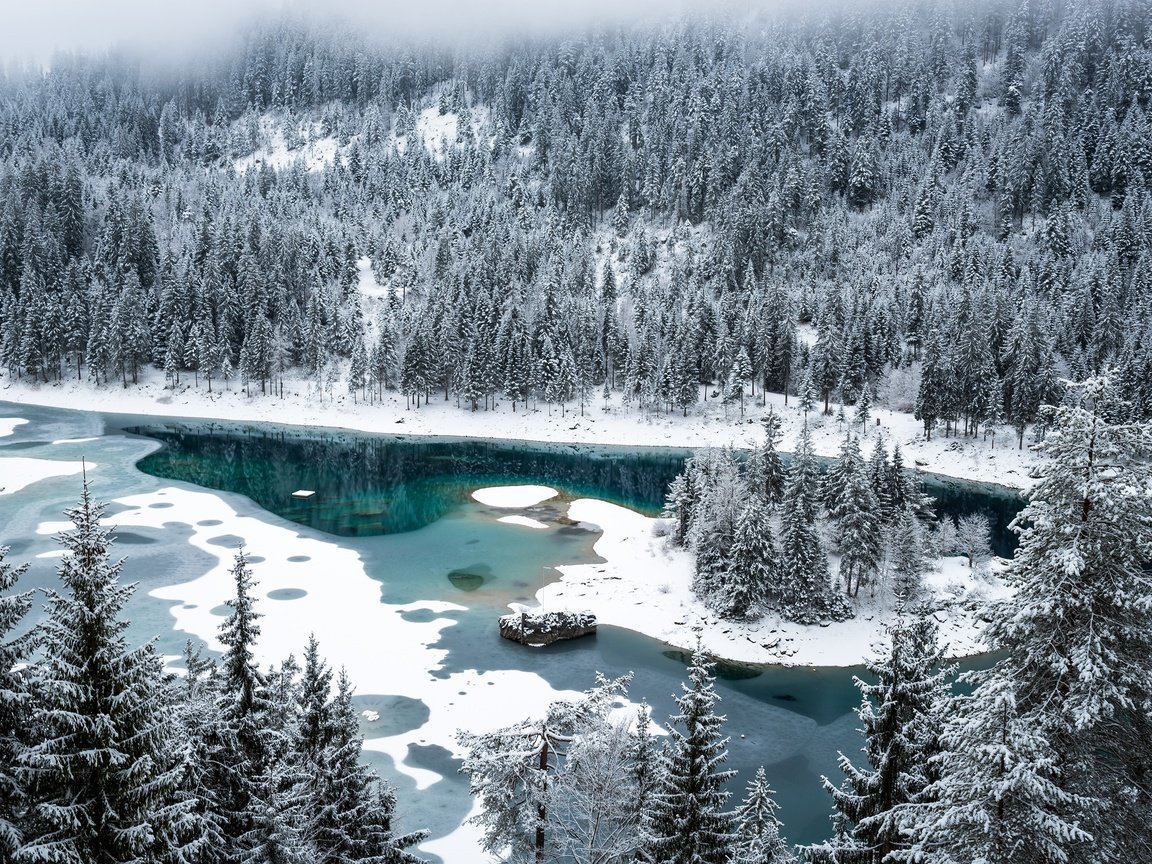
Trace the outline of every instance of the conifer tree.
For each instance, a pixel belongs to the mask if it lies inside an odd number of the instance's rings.
[[[64,591],[49,590],[48,616],[43,625],[43,659],[39,665],[35,720],[39,739],[22,754],[23,775],[31,800],[24,842],[15,859],[21,862],[65,862],[77,864],[111,864],[166,859],[179,853],[179,832],[189,818],[189,802],[177,803],[178,767],[175,763],[169,692],[162,679],[160,659],[150,645],[129,649],[123,634],[129,623],[120,616],[135,587],[118,582],[122,563],[111,559],[111,536],[99,525],[104,506],[93,501],[85,479],[79,505],[66,511],[74,529],[58,536],[66,552],[58,570]]]
[[[795,860],[780,834],[782,824],[776,815],[778,807],[773,797],[775,793],[768,783],[762,766],[747,787],[746,796],[736,812],[737,838],[732,851],[731,864],[792,864]]]
[[[727,738],[721,736],[724,716],[715,714],[715,706],[719,699],[714,686],[713,667],[698,643],[688,670],[689,680],[676,700],[680,712],[671,718],[670,736],[662,755],[661,783],[654,794],[646,831],[648,838],[646,854],[654,864],[728,864],[731,845],[736,841],[736,823],[733,813],[723,810],[729,796],[723,785],[736,773],[721,767],[727,757]]]
[[[725,575],[714,603],[725,618],[758,618],[772,598],[779,595],[779,561],[767,512],[756,496],[751,496],[738,517]]]
[[[809,435],[805,425],[791,468],[782,506],[780,549],[781,570],[779,607],[783,618],[800,623],[816,623],[822,619],[843,620],[853,615],[846,601],[832,586],[825,552],[815,525],[817,502],[817,473]]]
[[[804,848],[804,859],[815,864],[881,864],[907,852],[911,806],[923,803],[932,774],[929,762],[939,749],[940,715],[948,689],[934,621],[926,613],[902,619],[890,628],[887,652],[868,663],[868,670],[875,683],[854,679],[863,699],[857,712],[863,726],[867,767],[857,767],[849,757],[840,753],[839,766],[846,776],[839,786],[823,777],[824,786],[833,798],[835,835],[831,841]]]
[[[779,417],[770,412],[761,421],[765,429],[765,437],[761,445],[753,450],[746,463],[746,469],[749,485],[755,493],[763,497],[764,502],[770,507],[776,506],[782,499],[786,476],[786,470],[776,448],[781,434]]]
[[[33,695],[28,674],[19,667],[27,662],[35,646],[38,633],[34,630],[16,631],[34,602],[32,591],[18,592],[14,589],[28,565],[15,567],[4,561],[9,548],[0,546],[0,860],[12,860],[22,841],[22,827],[28,803],[27,793],[18,767],[24,752],[32,742]]]

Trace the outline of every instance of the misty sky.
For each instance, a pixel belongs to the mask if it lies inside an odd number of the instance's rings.
[[[588,20],[640,16],[669,16],[683,10],[692,0],[408,0],[402,3],[397,0],[0,0],[0,57],[46,61],[56,49],[102,50],[116,43],[163,52],[218,40],[260,11],[276,11],[286,8],[320,17],[335,15],[381,35],[390,31],[468,34],[513,26],[534,29],[559,24],[579,24]],[[750,0],[733,0],[738,9]]]

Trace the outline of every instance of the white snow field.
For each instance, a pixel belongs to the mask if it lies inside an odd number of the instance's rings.
[[[27,420],[23,418],[13,417],[0,417],[0,437],[10,436],[14,431],[17,426],[27,424]]]

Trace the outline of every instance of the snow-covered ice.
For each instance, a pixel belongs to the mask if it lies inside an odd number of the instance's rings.
[[[97,468],[96,463],[86,463],[75,461],[62,461],[22,457],[0,457],[0,495],[13,494],[36,482],[50,478],[80,474],[86,468],[90,470]]]
[[[515,515],[501,517],[496,521],[506,524],[511,524],[534,529],[547,529],[549,526],[537,520],[525,516]]]
[[[518,485],[514,486],[487,487],[472,492],[472,498],[482,504],[498,508],[519,509],[530,507],[548,500],[557,496],[557,490],[551,487],[536,485]]]
[[[0,438],[11,435],[16,427],[27,423],[27,419],[15,417],[0,417]]]

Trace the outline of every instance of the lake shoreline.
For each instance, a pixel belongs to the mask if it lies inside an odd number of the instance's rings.
[[[292,381],[283,398],[267,395],[247,396],[238,388],[212,392],[184,384],[175,390],[167,389],[157,370],[147,370],[141,383],[127,387],[99,387],[73,380],[42,385],[0,376],[0,402],[174,420],[195,420],[234,423],[258,422],[350,433],[494,440],[566,447],[585,445],[694,449],[727,447],[746,449],[759,445],[764,435],[758,420],[770,409],[783,421],[779,450],[792,452],[804,423],[808,424],[816,455],[834,458],[850,428],[814,411],[805,418],[792,399],[787,406],[781,394],[769,394],[766,407],[750,398],[741,421],[737,407],[724,412],[715,404],[697,405],[687,418],[674,414],[642,414],[622,406],[616,393],[606,407],[599,398],[580,412],[548,406],[510,411],[506,402],[498,401],[496,410],[473,412],[436,399],[418,409],[407,409],[404,398],[391,391],[375,404],[354,401],[346,394],[319,405],[303,381]],[[878,408],[872,412],[877,424],[862,430],[865,455],[873,446],[867,442],[880,435],[889,449],[898,442],[907,466],[948,479],[984,483],[1021,493],[1031,487],[1038,458],[1030,449],[1017,450],[1012,429],[1001,430],[1001,447],[994,447],[981,439],[941,438],[924,439],[921,425],[910,414]]]

